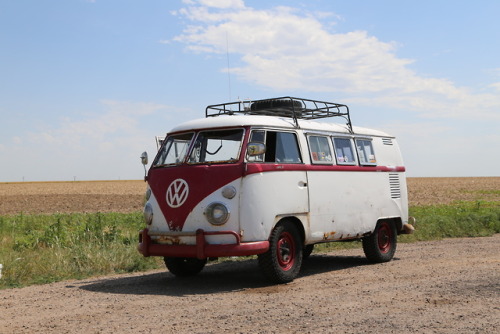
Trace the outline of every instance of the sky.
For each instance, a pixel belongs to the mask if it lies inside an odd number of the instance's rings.
[[[387,0],[372,1],[364,0],[163,0],[0,0],[0,182],[143,179],[144,170],[139,157],[146,150],[151,160],[156,151],[155,136],[164,134],[181,122],[204,117],[205,106],[244,99],[262,99],[281,96],[293,96],[349,104],[353,124],[385,131],[397,137],[409,177],[500,176],[500,0],[433,0],[411,1]]]

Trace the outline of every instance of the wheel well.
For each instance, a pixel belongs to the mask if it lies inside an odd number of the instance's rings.
[[[304,243],[305,239],[305,231],[302,223],[300,219],[294,216],[287,216],[289,217],[284,217],[280,219],[276,225],[277,226],[278,224],[291,223],[297,228],[299,232],[301,237],[302,243]]]
[[[400,234],[403,228],[403,226],[402,219],[399,217],[395,217],[391,218],[383,218],[378,220],[377,223],[377,224],[381,221],[392,221],[396,228],[398,235]]]

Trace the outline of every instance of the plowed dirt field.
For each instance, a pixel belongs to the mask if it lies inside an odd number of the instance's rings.
[[[142,210],[144,193],[147,185],[142,181],[99,181],[83,182],[77,181],[75,182],[37,182],[15,183],[0,183],[0,215],[24,213],[46,213],[50,214],[58,212],[70,213],[75,212],[132,212]],[[409,205],[445,204],[458,200],[500,200],[498,193],[500,189],[500,177],[488,177],[484,178],[408,178]]]

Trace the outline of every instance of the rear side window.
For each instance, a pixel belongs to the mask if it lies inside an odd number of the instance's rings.
[[[352,143],[351,139],[347,138],[334,138],[335,153],[338,165],[355,165],[356,161]]]
[[[309,142],[311,157],[313,163],[324,164],[333,164],[333,157],[332,155],[328,137],[320,136],[308,136]]]
[[[356,145],[358,153],[359,161],[361,165],[376,165],[376,160],[371,140],[356,139]]]

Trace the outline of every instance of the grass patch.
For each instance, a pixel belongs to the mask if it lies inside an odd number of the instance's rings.
[[[403,242],[408,242],[432,240],[438,240],[443,238],[466,237],[479,237],[490,236],[496,233],[500,233],[500,204],[497,202],[475,201],[477,202],[456,202],[451,205],[428,206],[410,207],[410,215],[416,217],[416,232],[411,235],[404,235],[399,239]]]
[[[52,282],[67,279],[78,279],[98,275],[127,272],[141,271],[159,267],[160,262],[158,258],[145,258],[136,251],[138,230],[143,227],[142,213],[125,214],[119,213],[93,213],[83,214],[28,215],[0,216],[0,261],[3,265],[2,277],[0,281],[0,289]]]
[[[141,271],[163,267],[163,260],[158,257],[144,258],[137,250],[138,231],[144,227],[141,212],[131,214],[115,213],[97,213],[0,216],[0,263],[4,265],[0,282],[0,289],[25,286],[33,284],[47,283],[68,279],[79,279],[92,276]],[[478,201],[474,202],[456,202],[451,205],[427,206],[410,207],[410,215],[417,218],[416,231],[413,235],[403,235],[399,237],[399,242],[414,242],[456,237],[474,237],[489,236],[500,232],[500,203],[496,202]],[[329,243],[316,245],[315,252],[326,252],[340,249],[361,247],[361,241]]]

